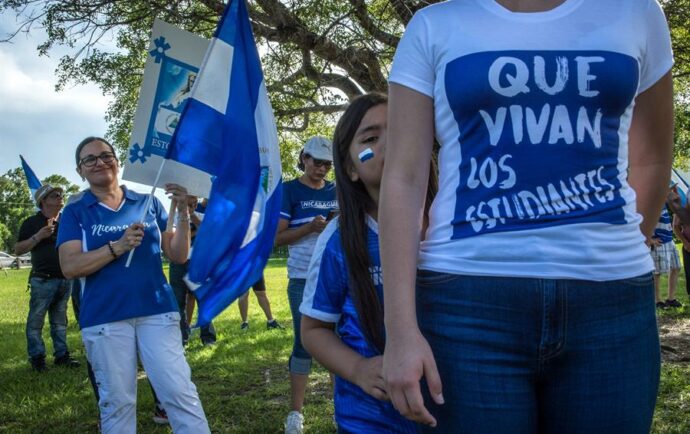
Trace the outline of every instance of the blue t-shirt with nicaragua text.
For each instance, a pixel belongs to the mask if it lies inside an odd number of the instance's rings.
[[[327,181],[322,189],[314,189],[302,183],[297,178],[283,183],[283,192],[280,218],[289,221],[288,229],[294,229],[309,223],[319,214],[326,219],[330,211],[337,209],[336,192],[334,183]],[[305,279],[307,274],[307,270],[318,234],[312,233],[288,246],[289,256],[287,265],[289,278]]]
[[[128,254],[121,256],[97,271],[82,279],[80,324],[82,328],[139,317],[178,311],[172,290],[164,276],[161,257],[161,234],[167,224],[167,213],[158,199],[154,197],[144,220],[145,232],[142,243],[134,252],[130,267],[125,267]],[[83,251],[88,252],[120,239],[125,231],[131,224],[140,220],[147,201],[147,196],[128,190],[123,185],[124,199],[118,210],[114,210],[102,204],[88,189],[64,208],[59,229],[57,245],[76,240],[81,242]]]

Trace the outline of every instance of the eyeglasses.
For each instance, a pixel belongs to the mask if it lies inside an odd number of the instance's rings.
[[[331,168],[332,164],[332,162],[327,160],[324,160],[316,159],[308,155],[312,160],[314,165],[317,167],[322,167]]]
[[[47,196],[47,198],[56,199],[62,198],[64,197],[63,193],[62,193],[58,191],[55,191],[53,192]]]
[[[110,152],[105,152],[97,156],[90,155],[81,159],[79,164],[88,167],[92,167],[96,165],[99,158],[104,164],[109,164],[114,161],[116,161],[116,157],[114,153]]]

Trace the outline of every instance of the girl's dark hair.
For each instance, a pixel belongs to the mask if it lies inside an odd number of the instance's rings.
[[[368,251],[367,234],[367,212],[376,206],[360,180],[353,182],[349,175],[353,163],[350,158],[349,149],[359,125],[370,108],[387,103],[387,96],[380,93],[368,93],[353,100],[340,118],[334,132],[333,141],[333,157],[337,196],[340,212],[339,217],[340,237],[345,255],[350,285],[354,302],[364,334],[371,345],[382,353],[385,345],[382,304],[371,276],[371,259]]]
[[[76,166],[79,167],[80,161],[80,154],[83,148],[88,144],[94,141],[99,141],[107,145],[113,153],[117,158],[117,153],[116,153],[112,144],[105,139],[100,137],[93,136],[89,136],[81,141],[78,145],[75,152],[75,156]]]
[[[353,163],[350,158],[349,150],[357,130],[366,113],[372,108],[388,102],[387,95],[373,92],[355,98],[342,115],[335,129],[333,139],[333,159],[338,203],[340,210],[339,219],[340,237],[345,255],[350,285],[354,302],[365,337],[374,348],[382,354],[385,346],[385,337],[383,321],[383,307],[372,278],[371,261],[368,250],[367,229],[367,212],[376,206],[360,179],[354,183],[350,178],[349,173]],[[438,189],[437,160],[438,147],[435,146],[431,160],[425,207],[425,220],[432,202]]]

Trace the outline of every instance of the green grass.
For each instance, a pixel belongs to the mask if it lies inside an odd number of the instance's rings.
[[[265,317],[254,296],[250,294],[249,333],[239,331],[240,319],[237,307],[233,305],[213,321],[219,336],[216,346],[202,347],[196,331],[187,349],[187,358],[213,433],[278,433],[289,410],[289,386],[287,364],[292,344],[291,318],[286,293],[287,283],[285,260],[271,260],[265,272],[267,289],[274,315],[288,330],[266,330]],[[84,433],[97,431],[97,408],[85,369],[56,368],[51,365],[47,373],[39,375],[30,370],[26,358],[25,325],[29,295],[26,289],[28,270],[8,270],[8,277],[0,273],[0,364],[0,433]],[[304,411],[308,433],[335,433],[331,417],[333,413],[328,372],[315,365],[310,381]],[[138,383],[138,431],[142,433],[168,433],[170,429],[152,423],[153,400],[147,381],[141,374]],[[68,341],[72,355],[85,363],[85,355],[79,332],[69,308]],[[44,337],[49,355],[52,347],[46,322]]]
[[[239,329],[240,319],[237,307],[231,306],[214,323],[219,335],[219,342],[213,347],[202,347],[196,331],[187,349],[187,356],[213,433],[282,433],[282,425],[289,408],[289,390],[287,362],[291,349],[291,324],[286,292],[287,282],[284,259],[270,261],[265,273],[268,292],[274,315],[288,330],[266,330],[264,316],[253,295],[250,296],[250,332],[242,333]],[[27,363],[24,328],[29,298],[26,289],[27,270],[8,270],[8,275],[0,274],[0,379],[0,433],[84,433],[97,431],[97,407],[84,369],[51,368],[47,373],[38,375],[30,370]],[[656,413],[652,433],[690,433],[690,366],[686,363],[664,363]],[[316,365],[310,380],[305,411],[307,433],[335,433],[331,418],[333,413],[328,373]],[[147,380],[141,375],[138,384],[138,428],[140,433],[168,433],[170,428],[157,426],[151,420],[153,403]],[[661,316],[671,321],[687,321],[690,317],[690,304],[686,292],[682,275],[677,295],[686,308],[660,312]],[[79,333],[70,308],[68,339],[72,354],[84,363],[85,357]],[[46,324],[44,336],[49,353],[52,348]],[[662,288],[667,287],[663,277]]]

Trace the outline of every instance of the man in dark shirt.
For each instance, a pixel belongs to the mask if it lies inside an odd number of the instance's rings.
[[[67,317],[67,305],[70,293],[70,286],[61,271],[56,243],[59,214],[64,205],[62,189],[47,184],[40,187],[35,193],[34,198],[40,209],[36,214],[26,219],[21,225],[15,249],[16,256],[31,251],[32,268],[29,281],[30,289],[30,303],[26,328],[28,356],[32,367],[38,371],[46,370],[45,356],[46,352],[42,336],[42,330],[47,312],[49,316],[50,328],[54,351],[54,364],[72,367],[79,367],[79,362],[70,357],[66,339]]]

